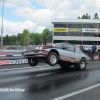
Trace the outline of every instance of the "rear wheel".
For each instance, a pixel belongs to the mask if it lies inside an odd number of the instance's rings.
[[[48,64],[52,66],[56,65],[58,61],[58,55],[54,52],[52,52],[48,55],[47,60]]]
[[[38,64],[38,60],[33,58],[29,58],[28,61],[29,65],[32,66],[36,66]]]
[[[74,66],[76,70],[80,70],[81,71],[86,69],[86,60],[82,58],[80,62],[74,65]]]

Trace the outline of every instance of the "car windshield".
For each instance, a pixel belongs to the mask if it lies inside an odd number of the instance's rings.
[[[55,43],[57,44],[52,44],[52,46],[56,46],[60,47],[64,44],[62,43]]]

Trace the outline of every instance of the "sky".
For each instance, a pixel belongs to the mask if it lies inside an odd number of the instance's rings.
[[[87,14],[91,15],[91,19],[93,19],[93,17],[96,12],[100,15],[100,0],[4,0],[4,6],[3,23],[3,28],[4,26],[3,34],[4,36],[8,34],[9,35],[17,35],[18,33],[22,33],[24,29],[29,29],[29,32],[38,33],[42,33],[43,29],[47,28],[51,30],[53,29],[52,21],[51,23],[52,18],[70,19],[77,19],[78,16],[82,16],[84,14],[89,13]],[[0,30],[2,27],[2,8],[3,0],[0,0]],[[1,30],[0,33],[1,35]]]

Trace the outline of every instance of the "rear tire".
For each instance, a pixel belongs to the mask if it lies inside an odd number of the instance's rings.
[[[32,66],[36,66],[38,64],[38,60],[33,58],[29,58],[28,61],[29,65]]]
[[[56,65],[58,61],[58,56],[55,52],[51,52],[48,56],[47,59],[47,63],[52,66]]]
[[[81,71],[85,70],[86,68],[86,60],[82,58],[80,62],[74,65],[75,69]]]

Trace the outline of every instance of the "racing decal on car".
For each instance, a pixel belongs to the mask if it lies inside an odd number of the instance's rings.
[[[80,62],[80,59],[76,59],[76,62]]]
[[[76,62],[76,59],[71,57],[63,56],[61,56],[61,60],[63,60],[69,62]]]

